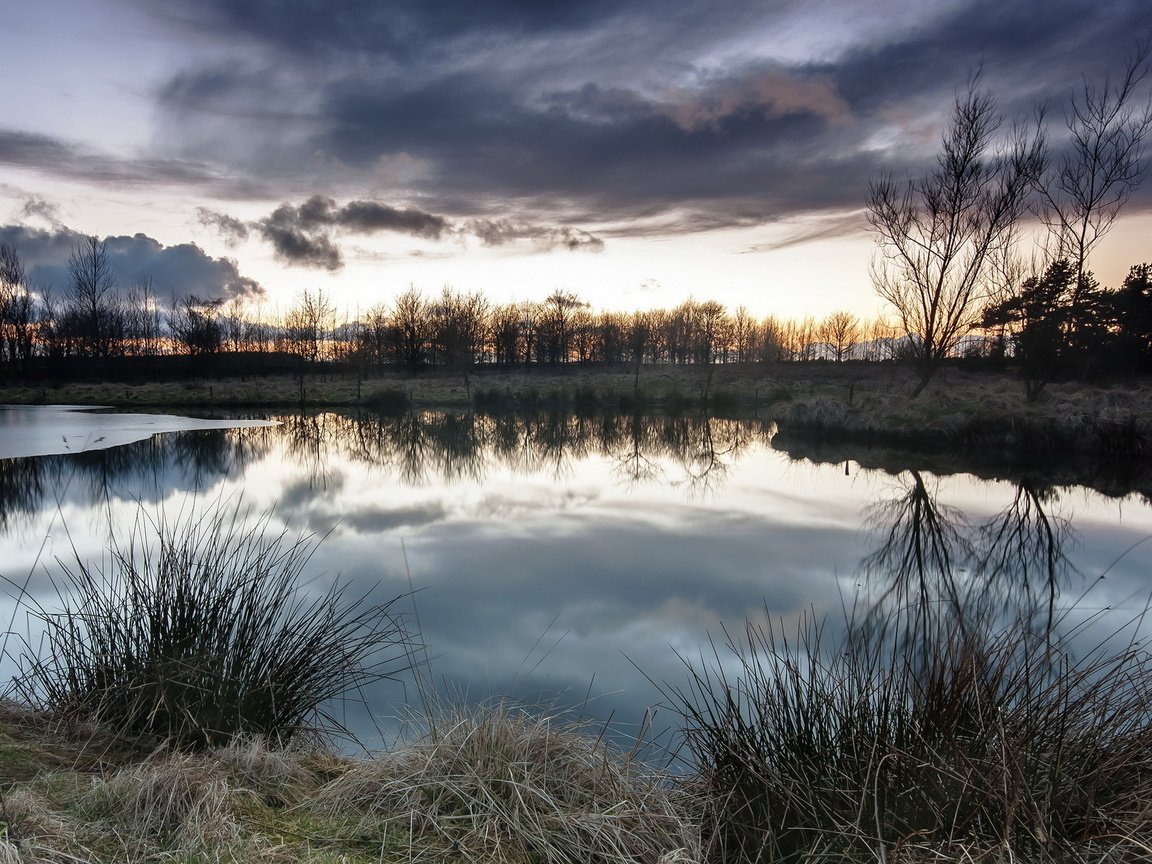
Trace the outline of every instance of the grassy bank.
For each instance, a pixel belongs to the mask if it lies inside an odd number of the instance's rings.
[[[670,703],[683,714],[689,759],[686,772],[670,774],[611,747],[600,730],[541,712],[501,704],[437,715],[425,735],[359,758],[341,755],[307,738],[282,747],[245,735],[211,747],[176,748],[9,703],[0,703],[0,862],[260,862],[328,864],[454,861],[500,864],[782,864],[786,862],[1113,862],[1144,860],[1152,848],[1151,670],[1147,654],[1130,642],[1071,656],[1057,643],[1012,627],[996,632],[939,631],[940,641],[904,648],[883,640],[841,642],[810,623],[790,638],[756,624],[711,662],[694,663],[689,685],[667,690]]]
[[[594,733],[556,718],[533,716],[502,705],[439,719],[436,734],[366,758],[350,758],[319,747],[272,748],[253,738],[198,751],[133,749],[99,730],[55,726],[45,718],[10,705],[0,707],[2,810],[8,834],[0,838],[0,861],[105,862],[313,862],[317,864],[440,861],[511,862],[670,862],[699,860],[698,836],[688,796],[657,772],[610,748]]]
[[[1052,384],[1036,403],[1025,401],[1019,380],[1005,373],[946,368],[917,399],[908,399],[908,371],[884,364],[782,364],[771,367],[720,366],[710,371],[692,367],[655,367],[642,369],[638,383],[629,369],[534,369],[530,371],[476,370],[469,378],[432,371],[416,375],[398,373],[363,379],[347,376],[270,377],[142,384],[75,383],[52,387],[0,387],[0,403],[108,405],[120,408],[209,411],[360,406],[372,409],[439,408],[520,409],[546,407],[577,410],[689,410],[705,408],[718,413],[752,412],[778,422],[784,437],[884,443],[923,449],[993,448],[1027,454],[1069,452],[1139,456],[1152,455],[1152,381],[1136,379],[1112,385]]]

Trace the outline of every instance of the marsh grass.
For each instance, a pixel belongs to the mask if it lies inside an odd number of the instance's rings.
[[[362,831],[380,825],[421,838],[418,858],[448,855],[472,861],[545,862],[662,862],[698,860],[698,831],[687,801],[661,773],[606,743],[603,731],[558,716],[502,704],[454,713],[437,720],[424,738],[360,763],[317,793],[315,806],[328,815],[350,812],[364,813]]]
[[[2,817],[19,828],[20,855],[10,860],[114,862],[263,862],[343,864],[456,860],[502,864],[645,862],[669,864],[698,861],[698,825],[688,807],[690,799],[663,774],[608,746],[597,729],[561,717],[501,703],[443,717],[432,734],[382,753],[355,758],[312,747],[276,747],[255,738],[193,752],[164,749],[93,776],[55,768],[5,790]]]
[[[79,560],[63,566],[52,601],[42,601],[24,590],[17,599],[44,628],[35,647],[24,638],[12,657],[18,670],[10,688],[17,699],[60,720],[92,724],[130,736],[143,736],[183,747],[223,745],[245,734],[286,742],[302,732],[339,732],[339,723],[329,708],[332,700],[404,669],[411,655],[409,637],[389,603],[370,603],[367,594],[351,598],[341,582],[319,592],[303,580],[303,572],[317,546],[315,539],[271,531],[270,513],[248,523],[244,509],[219,503],[207,513],[186,512],[172,520],[140,512],[126,540],[115,540],[102,564]]]
[[[774,626],[749,623],[742,636],[716,648],[711,662],[690,664],[689,684],[665,689],[683,716],[685,738],[701,803],[709,857],[717,861],[873,860],[882,862],[931,859],[1070,861],[1124,859],[1152,846],[1152,660],[1136,642],[1112,639],[1077,655],[1068,639],[1033,632],[1026,620],[1005,627],[940,625],[922,632],[916,645],[903,633],[880,630],[834,637],[809,618],[790,637]]]

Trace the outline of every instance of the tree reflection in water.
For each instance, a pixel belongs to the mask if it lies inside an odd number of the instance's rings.
[[[283,416],[279,426],[169,434],[117,448],[74,455],[0,461],[0,529],[11,530],[21,514],[35,513],[48,500],[68,494],[99,503],[111,497],[157,501],[172,488],[206,489],[221,478],[240,475],[249,463],[279,449],[312,488],[328,488],[342,459],[389,474],[408,487],[460,481],[482,482],[496,469],[566,478],[578,461],[595,454],[604,457],[624,484],[659,482],[684,488],[691,496],[710,492],[752,445],[770,445],[776,424],[763,420],[715,418],[704,414],[654,415],[606,412],[579,415],[547,410],[532,413],[406,412],[391,415],[331,412]],[[872,602],[867,617],[874,622],[901,620],[912,636],[943,616],[964,620],[1042,610],[1050,627],[1060,594],[1073,570],[1066,553],[1071,534],[1067,521],[1052,512],[1058,493],[1032,476],[1020,478],[1010,503],[989,519],[974,525],[958,510],[940,504],[934,485],[921,470],[903,471],[899,493],[873,506],[867,517],[880,542],[859,564]]]
[[[1021,479],[1009,504],[984,522],[973,525],[961,511],[942,505],[920,471],[908,471],[901,493],[873,506],[869,522],[881,539],[878,546],[861,561],[860,570],[870,590],[870,603],[865,611],[863,631],[874,637],[877,629],[893,630],[902,641],[931,643],[934,634],[997,622],[1005,617],[1030,621],[1046,634],[1056,625],[1058,598],[1074,570],[1066,551],[1072,535],[1067,521],[1050,510],[1057,501],[1056,491]]]

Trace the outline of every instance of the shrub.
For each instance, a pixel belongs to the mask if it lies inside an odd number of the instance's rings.
[[[388,604],[369,603],[366,595],[351,600],[340,582],[315,595],[299,577],[318,544],[313,538],[270,531],[270,512],[246,526],[242,507],[227,508],[219,503],[209,513],[184,513],[172,522],[140,512],[126,543],[113,540],[106,561],[96,565],[80,560],[63,567],[63,578],[55,584],[59,609],[52,612],[25,591],[18,599],[45,628],[37,651],[24,640],[12,686],[18,698],[59,718],[94,723],[124,733],[168,739],[177,746],[223,745],[239,735],[257,735],[282,744],[301,731],[334,732],[342,728],[324,705],[349,691],[402,670],[411,656],[408,635]]]

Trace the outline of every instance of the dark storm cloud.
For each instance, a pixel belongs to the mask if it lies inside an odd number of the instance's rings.
[[[197,246],[189,243],[167,246],[141,233],[130,236],[110,236],[105,239],[108,261],[115,274],[117,287],[124,291],[143,280],[150,280],[156,292],[162,296],[183,296],[188,294],[216,298],[259,295],[264,289],[257,282],[240,274],[235,261],[227,258],[213,258]],[[14,225],[0,227],[0,242],[14,244],[26,267],[29,283],[37,290],[50,289],[59,294],[67,291],[70,284],[68,261],[73,249],[85,240],[84,235],[62,226],[49,231]]]
[[[600,26],[617,11],[628,7],[626,0],[554,0],[544,3],[533,0],[495,0],[479,4],[469,0],[395,0],[386,4],[373,0],[342,0],[337,9],[323,3],[274,0],[177,0],[168,12],[181,9],[181,22],[223,36],[242,35],[281,50],[309,56],[329,52],[362,51],[408,59],[438,42],[472,33],[515,32],[524,35],[566,32]]]
[[[333,212],[335,223],[346,229],[366,233],[382,230],[395,231],[438,240],[448,225],[442,217],[419,211],[407,209],[401,210],[369,201],[353,201]],[[328,202],[330,208],[335,202]]]
[[[866,196],[868,177],[879,170],[918,173],[929,166],[953,97],[978,68],[1008,117],[1030,114],[1035,103],[1050,100],[1056,117],[1082,75],[1101,76],[1148,30],[1146,0],[1056,0],[1041,7],[1032,0],[971,0],[921,7],[913,22],[894,14],[891,23],[810,61],[771,59],[780,21],[814,31],[848,13],[851,4],[719,2],[537,4],[522,0],[470,5],[461,1],[342,4],[339,16],[319,4],[210,0],[187,13],[196,25],[258,49],[268,64],[314,70],[299,90],[270,99],[267,82],[225,67],[181,72],[179,93],[161,101],[177,124],[216,110],[221,117],[252,117],[269,103],[306,102],[313,113],[297,157],[267,168],[286,177],[322,159],[376,180],[381,163],[401,157],[429,168],[417,181],[422,202],[472,224],[483,243],[497,244],[517,235],[517,224],[495,214],[514,200],[519,222],[631,223],[636,234],[756,224],[807,214],[858,209]],[[307,229],[280,221],[274,229],[283,257],[327,267],[339,258]],[[763,32],[763,55],[725,47]],[[858,220],[841,221],[844,232],[859,230]],[[195,94],[196,112],[186,114],[188,93]],[[241,128],[260,142],[257,125]]]
[[[279,207],[270,215],[254,224],[264,240],[271,244],[278,259],[287,264],[332,271],[340,269],[343,265],[342,256],[328,235],[300,218],[298,208],[286,204]]]

